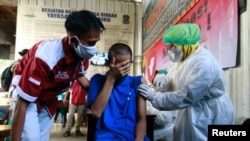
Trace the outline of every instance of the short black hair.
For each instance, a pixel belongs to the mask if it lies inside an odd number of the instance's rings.
[[[100,19],[98,19],[94,13],[87,10],[82,10],[73,12],[70,15],[69,14],[65,22],[65,27],[67,31],[67,32],[74,33],[79,37],[80,37],[86,33],[88,32],[88,30],[92,28],[92,29],[101,30],[101,31],[106,29],[105,28]]]
[[[109,48],[108,55],[108,60],[112,60],[112,57],[116,55],[128,55],[128,53],[131,57],[132,60],[132,52],[131,48],[127,45],[123,43],[116,43],[114,44]]]
[[[23,49],[23,50],[18,52],[20,56],[24,56],[28,51],[28,49]]]

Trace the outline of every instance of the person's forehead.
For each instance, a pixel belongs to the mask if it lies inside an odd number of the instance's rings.
[[[84,42],[95,41],[99,41],[100,40],[100,36],[101,32],[100,30],[92,29],[91,29],[87,31],[84,35],[79,38],[80,41]]]
[[[128,54],[124,55],[116,55],[114,56],[116,60],[116,62],[122,62],[126,60],[131,60],[131,56]]]
[[[170,47],[176,46],[172,43],[166,43],[165,46]]]
[[[176,47],[176,45],[172,43],[168,43],[170,44],[165,44],[165,45],[169,51],[169,49],[172,50],[170,49],[175,49]]]

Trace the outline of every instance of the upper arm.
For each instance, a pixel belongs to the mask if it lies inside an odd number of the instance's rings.
[[[141,119],[146,117],[146,99],[139,95],[138,96],[138,119]]]
[[[142,77],[141,80],[141,84],[147,84],[147,80],[146,82],[145,78]]]
[[[17,89],[16,89],[19,95],[20,96],[26,100],[30,102],[32,102],[36,100],[39,96],[41,93],[41,92],[46,85],[46,81],[52,79],[50,78],[51,72],[49,66],[39,58],[34,58],[36,59],[30,60],[25,66],[21,67],[20,65],[18,69],[19,70],[15,71],[19,73],[15,75],[13,79],[13,85],[17,85]]]
[[[138,106],[137,104],[138,110],[138,119],[141,119],[146,117],[146,99],[140,95],[138,93]],[[141,84],[147,84],[146,80],[142,77],[141,80]]]

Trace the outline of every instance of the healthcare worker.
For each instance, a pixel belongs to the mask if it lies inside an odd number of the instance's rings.
[[[182,23],[170,27],[164,35],[163,38],[163,42],[167,45],[169,58],[173,63],[169,70],[168,69],[167,79],[155,82],[157,87],[170,86],[171,90],[163,92],[157,92],[158,94],[149,88],[151,87],[143,83],[139,87],[140,94],[150,101],[155,108],[162,110],[178,110],[178,112],[173,131],[173,141],[206,141],[208,134],[208,125],[219,124],[233,124],[234,120],[233,115],[233,108],[229,97],[226,92],[226,85],[224,73],[221,67],[214,56],[205,48],[199,45],[199,42],[201,38],[201,33],[198,25],[190,23]]]
[[[176,119],[176,110],[170,111],[160,110],[153,107],[150,101],[147,100],[147,113],[153,114],[156,115],[154,122],[154,141],[172,141],[173,131],[174,124]],[[162,86],[163,87],[155,86],[158,84],[155,82],[159,82],[161,78],[163,82],[164,81],[166,80],[167,71],[163,69],[156,71],[153,81],[154,91],[158,91],[162,92],[167,91],[170,87],[166,85]]]

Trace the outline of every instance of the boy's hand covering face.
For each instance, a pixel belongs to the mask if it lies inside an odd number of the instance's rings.
[[[121,78],[129,74],[131,65],[131,61],[130,59],[123,61],[121,58],[121,61],[117,59],[114,57],[113,57],[109,65],[109,76],[110,74],[113,78],[118,79],[116,78]]]

